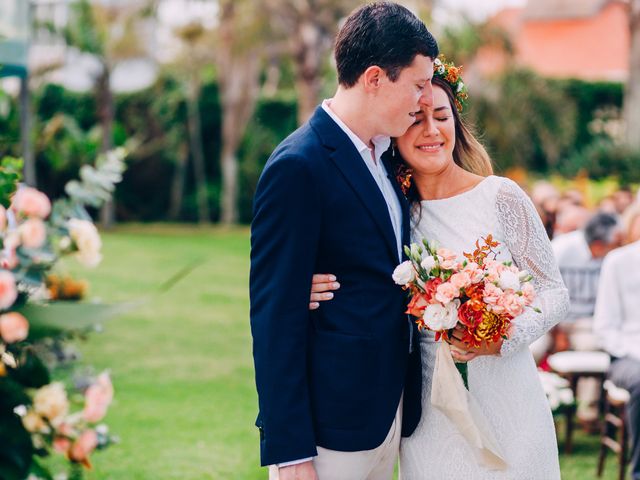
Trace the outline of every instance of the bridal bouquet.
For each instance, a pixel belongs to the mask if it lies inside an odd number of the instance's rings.
[[[416,322],[420,329],[434,330],[436,340],[448,339],[453,329],[459,324],[463,326],[463,340],[472,349],[480,346],[484,342],[494,342],[508,338],[511,321],[532,304],[535,294],[531,281],[532,277],[528,272],[520,270],[510,262],[498,261],[496,249],[499,245],[490,234],[475,242],[474,253],[464,253],[464,258],[460,258],[451,250],[437,247],[424,240],[421,245],[415,243],[405,249],[408,260],[397,266],[393,274],[394,281],[410,292],[410,301],[406,312],[417,318]],[[451,348],[447,342],[440,342],[436,355],[431,387],[431,404],[450,419],[472,448],[479,463],[493,469],[506,469],[504,457],[481,410],[468,389],[466,374],[466,363],[454,364],[451,354]]]
[[[463,340],[474,348],[480,346],[482,342],[492,342],[507,338],[511,321],[531,305],[535,297],[535,292],[531,281],[532,277],[527,271],[521,271],[510,262],[498,262],[495,248],[500,245],[489,235],[476,241],[474,253],[464,253],[464,259],[459,259],[454,251],[444,248],[437,248],[424,239],[421,246],[415,243],[405,249],[408,260],[397,266],[393,274],[394,281],[410,292],[410,302],[406,312],[418,318],[416,322],[421,330],[425,328],[436,332],[436,340],[448,338],[452,329],[460,322],[464,327]]]

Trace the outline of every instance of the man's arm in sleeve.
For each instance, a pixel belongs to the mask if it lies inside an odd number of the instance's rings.
[[[251,273],[250,277],[251,323],[255,369],[260,411],[258,425],[261,430],[261,463],[265,465],[282,463],[315,456],[317,452],[310,405],[307,366],[307,349],[309,322],[309,297],[313,271],[315,266],[321,215],[318,192],[308,166],[303,159],[295,157],[282,157],[271,163],[264,171],[256,191],[252,229]]]

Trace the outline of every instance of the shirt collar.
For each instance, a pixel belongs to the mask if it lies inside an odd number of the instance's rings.
[[[335,114],[330,107],[330,103],[331,99],[325,99],[322,103],[322,107],[323,109],[347,135],[361,155],[366,154],[367,158],[370,158],[371,149]],[[389,147],[391,143],[391,140],[389,136],[381,135],[377,135],[372,138],[376,160],[378,162],[381,156]]]

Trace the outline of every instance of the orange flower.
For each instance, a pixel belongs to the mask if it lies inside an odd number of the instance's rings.
[[[457,82],[459,78],[461,71],[462,67],[457,67],[452,65],[448,69],[448,71],[445,77],[445,80],[450,83],[453,84]]]

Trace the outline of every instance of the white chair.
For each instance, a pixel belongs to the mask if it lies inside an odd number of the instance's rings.
[[[578,381],[582,378],[594,378],[600,382],[600,386],[604,382],[605,376],[610,364],[610,357],[607,353],[599,351],[564,351],[553,354],[548,357],[547,361],[552,370],[569,381],[569,385],[576,399]],[[573,436],[575,409],[569,409],[566,414],[565,453],[571,453]],[[603,398],[601,398],[599,404],[599,408],[603,408]]]

